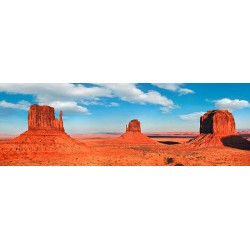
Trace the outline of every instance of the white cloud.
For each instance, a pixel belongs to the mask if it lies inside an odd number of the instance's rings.
[[[105,106],[110,107],[114,107],[121,106],[119,104],[115,102],[111,102],[111,103]]]
[[[167,107],[162,107],[159,109],[163,112],[161,113],[167,113],[171,110]]]
[[[79,105],[75,102],[66,102],[68,101],[63,102],[59,101],[54,101],[56,102],[44,103],[39,103],[42,105],[48,105],[53,107],[58,110],[62,110],[66,112],[75,113],[80,113],[89,114],[89,113],[88,109]],[[7,102],[4,100],[2,101],[0,101],[0,107],[7,108],[18,109],[25,110],[29,110],[31,103],[28,102],[23,100],[17,103],[13,103]]]
[[[151,83],[151,84],[156,86],[160,88],[161,88],[174,92],[178,92],[180,96],[183,95],[190,94],[194,94],[195,92],[193,90],[185,88],[181,88],[181,85],[182,87],[183,83]]]
[[[194,94],[195,92],[193,90],[185,88],[180,88],[178,91],[180,96],[183,95],[190,94]]]
[[[200,112],[196,112],[184,115],[180,115],[179,117],[183,120],[188,121],[195,121],[199,120],[201,116],[202,116],[207,112],[202,112],[202,111]]]
[[[24,110],[28,110],[31,104],[28,102],[24,100],[21,101],[17,103],[13,103],[7,102],[4,100],[2,101],[0,101],[0,107],[6,108],[19,109]]]
[[[132,83],[111,84],[107,83],[109,84],[97,84],[99,85],[110,90],[114,96],[119,97],[121,100],[133,103],[146,104],[154,104],[163,106],[168,108],[169,109],[173,109],[175,106],[173,102],[173,101],[162,95],[158,92],[156,91],[152,91],[144,92],[138,88],[137,88],[136,84]]]
[[[29,83],[13,83],[9,84],[0,84],[0,92],[3,91],[7,93],[18,94],[26,94],[35,95],[39,103],[43,103],[50,102],[54,100],[59,101],[72,100],[76,101],[93,99],[97,97],[111,97],[112,95],[110,90],[108,89],[96,86],[86,87],[85,85],[79,84],[62,83],[58,84],[46,83],[37,84]]]
[[[54,101],[56,102],[51,102],[46,104],[52,107],[53,107],[58,110],[63,110],[64,112],[75,113],[79,113],[90,114],[87,108],[83,107],[79,105],[75,102],[71,101],[63,101],[65,102],[58,101]],[[44,105],[45,105],[45,104],[41,104]]]
[[[250,103],[249,102],[245,100],[241,100],[237,99],[233,100],[226,98],[222,98],[224,99],[216,100],[212,101],[218,109],[224,109],[233,111],[234,110],[250,107]]]
[[[102,103],[100,98],[94,98],[91,100],[85,100],[79,101],[82,103],[80,104],[89,105],[103,105],[103,103]]]
[[[20,94],[33,95],[37,103],[41,105],[47,105],[52,106],[56,109],[61,109],[66,112],[72,113],[76,113],[89,114],[88,109],[80,105],[79,103],[86,105],[95,104],[96,106],[100,96],[101,97],[112,97],[111,90],[100,87],[94,85],[90,87],[80,84],[76,84],[64,83],[56,84],[44,83],[40,84],[26,83],[14,83],[12,84],[0,84],[0,92],[5,92],[11,94]],[[23,107],[18,104],[14,104],[10,106],[19,109]],[[28,109],[27,104],[23,109]]]
[[[159,92],[151,90],[144,92],[138,88],[137,84],[133,83],[109,84],[96,84],[90,85],[66,83],[54,84],[45,83],[43,84],[37,84],[27,83],[25,84],[17,83],[11,84],[0,84],[0,92],[4,92],[12,94],[20,94],[33,95],[37,104],[49,105],[53,104],[56,109],[59,108],[63,109],[68,112],[89,113],[88,109],[80,105],[106,105],[105,102],[102,102],[102,98],[111,98],[116,97],[124,101],[141,104],[153,104],[161,106],[161,109],[165,112],[176,107],[173,101],[162,95]],[[111,102],[110,106],[117,106],[117,103]]]
[[[177,92],[180,87],[182,84],[183,83],[150,83],[153,85],[157,86],[157,87],[165,89],[170,91]]]

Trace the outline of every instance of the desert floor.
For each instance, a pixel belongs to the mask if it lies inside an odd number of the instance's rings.
[[[225,147],[219,148],[194,149],[184,144],[194,135],[168,135],[160,135],[156,134],[151,137],[159,143],[150,145],[122,144],[116,142],[116,138],[120,135],[94,134],[96,135],[72,135],[72,137],[81,142],[84,149],[82,153],[61,153],[57,152],[21,153],[6,153],[0,152],[0,165],[5,166],[55,166],[79,166],[83,165],[90,166],[250,166],[250,151],[234,148]],[[9,141],[11,136],[0,137],[0,144]]]

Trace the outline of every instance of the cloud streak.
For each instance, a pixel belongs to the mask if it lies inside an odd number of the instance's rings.
[[[110,104],[106,105],[106,107],[116,107],[121,106],[119,104],[115,102],[111,102]]]
[[[53,107],[58,110],[62,110],[67,113],[68,112],[73,113],[77,113],[90,114],[90,113],[87,108],[79,105],[76,102],[72,101],[63,101],[65,102],[58,101],[54,101],[56,102],[51,102],[46,105],[48,105]]]
[[[245,108],[249,108],[250,107],[250,103],[246,100],[240,100],[238,99],[232,100],[228,98],[222,98],[224,99],[215,100],[211,101],[215,104],[216,108],[220,109],[224,109],[232,111],[239,109]]]
[[[21,101],[17,103],[11,103],[4,100],[0,101],[0,107],[4,108],[17,109],[24,110],[28,110],[31,104],[28,102],[24,100]]]
[[[202,112],[196,112],[188,114],[183,115],[179,115],[180,119],[184,120],[185,121],[197,121],[199,120],[201,116],[202,116],[207,112],[200,111]]]
[[[190,89],[180,87],[184,84],[182,83],[151,83],[151,84],[163,89],[170,91],[179,93],[179,96],[190,94],[194,94],[195,93],[194,91]]]
[[[22,84],[24,83],[14,83],[12,84],[0,84],[0,91],[12,94],[20,94],[35,95],[38,102],[50,102],[54,100],[59,101],[72,100],[76,101],[81,100],[88,100],[93,99],[97,97],[111,97],[112,95],[111,91],[108,89],[100,87],[94,85],[90,87],[86,87],[85,85],[81,84],[62,83],[58,84],[44,83],[38,84],[28,83]]]
[[[160,93],[156,91],[150,90],[148,92],[144,92],[138,88],[136,84],[132,83],[128,83],[124,84],[125,83],[115,84],[111,84],[107,83],[109,84],[98,84],[101,86],[110,90],[114,96],[119,98],[123,101],[126,101],[131,103],[146,104],[152,104],[159,105],[165,108],[165,110],[169,110],[175,108],[174,102],[166,97],[166,96],[161,95]]]
[[[69,113],[76,113],[88,114],[90,113],[88,109],[81,105],[103,105],[109,107],[119,106],[119,104],[111,101],[109,105],[102,102],[102,98],[118,98],[123,101],[144,105],[145,104],[150,104],[159,105],[161,110],[165,112],[175,108],[176,106],[173,101],[169,99],[165,96],[154,90],[150,90],[145,92],[138,88],[137,83],[103,84],[76,84],[70,83],[52,84],[48,83],[40,84],[25,83],[27,84],[16,83],[12,84],[0,84],[0,92],[3,92],[11,94],[21,94],[34,96],[35,102],[41,105],[49,105],[53,106],[57,109],[62,109]],[[15,107],[20,109],[20,104],[9,105],[10,106]],[[186,94],[189,90],[182,89],[181,91]]]

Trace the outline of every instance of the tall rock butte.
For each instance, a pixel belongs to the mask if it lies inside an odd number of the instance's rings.
[[[51,130],[60,131],[64,131],[62,116],[62,111],[60,111],[60,120],[56,119],[55,116],[55,112],[53,107],[47,106],[40,106],[36,104],[35,104],[30,107],[28,114],[28,130],[45,130],[49,131]]]
[[[227,110],[211,110],[204,114],[200,119],[200,133],[203,134],[208,134],[227,135],[234,135],[236,134],[235,121],[233,115]]]
[[[28,153],[39,152],[47,152],[60,153],[64,152],[68,153],[75,152],[81,152],[84,148],[85,144],[79,142],[71,137],[65,133],[63,123],[62,111],[60,111],[60,119],[55,118],[55,112],[53,107],[47,106],[40,106],[36,104],[30,107],[28,114],[28,130],[12,140],[8,142],[3,145],[2,149],[6,151],[11,151]]]
[[[117,140],[119,141],[117,142],[128,144],[156,144],[157,142],[141,133],[141,126],[140,122],[136,119],[132,119],[126,126],[126,132],[120,136]]]
[[[200,119],[200,135],[189,141],[187,143],[194,146],[203,148],[204,147],[221,147],[225,146],[237,148],[242,149],[246,149],[250,148],[250,142],[238,135],[236,131],[236,127],[234,117],[228,110],[211,110],[204,114]]]
[[[141,127],[140,122],[136,119],[132,120],[127,124],[129,125],[126,125],[126,132],[137,132],[141,133]]]

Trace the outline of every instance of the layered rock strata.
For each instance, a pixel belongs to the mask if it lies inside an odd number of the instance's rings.
[[[140,122],[136,119],[132,119],[126,126],[126,132],[119,137],[118,140],[120,143],[135,144],[156,144],[157,142],[141,133],[141,126]]]
[[[213,111],[209,111],[203,115],[200,119],[200,133],[203,134],[230,135],[234,135],[236,134],[235,121],[233,116],[229,111],[225,110],[211,110]]]
[[[30,107],[28,114],[28,130],[45,130],[52,131],[50,130],[60,131],[64,131],[62,116],[62,111],[60,111],[60,120],[56,119],[55,116],[55,112],[53,107],[47,106],[40,106],[36,104],[35,104]]]
[[[4,144],[1,147],[3,151],[21,152],[25,153],[38,152],[45,152],[66,153],[82,151],[84,148],[84,144],[72,138],[67,134],[65,133],[63,123],[62,111],[60,111],[60,119],[55,118],[55,112],[53,107],[47,106],[40,106],[35,104],[30,107],[28,114],[28,130],[19,136]]]
[[[237,134],[236,130],[235,121],[233,115],[227,110],[211,110],[204,114],[200,119],[200,135],[191,140],[186,143],[190,145],[202,148],[211,147],[221,147],[225,146],[242,149],[250,149],[250,142]]]

